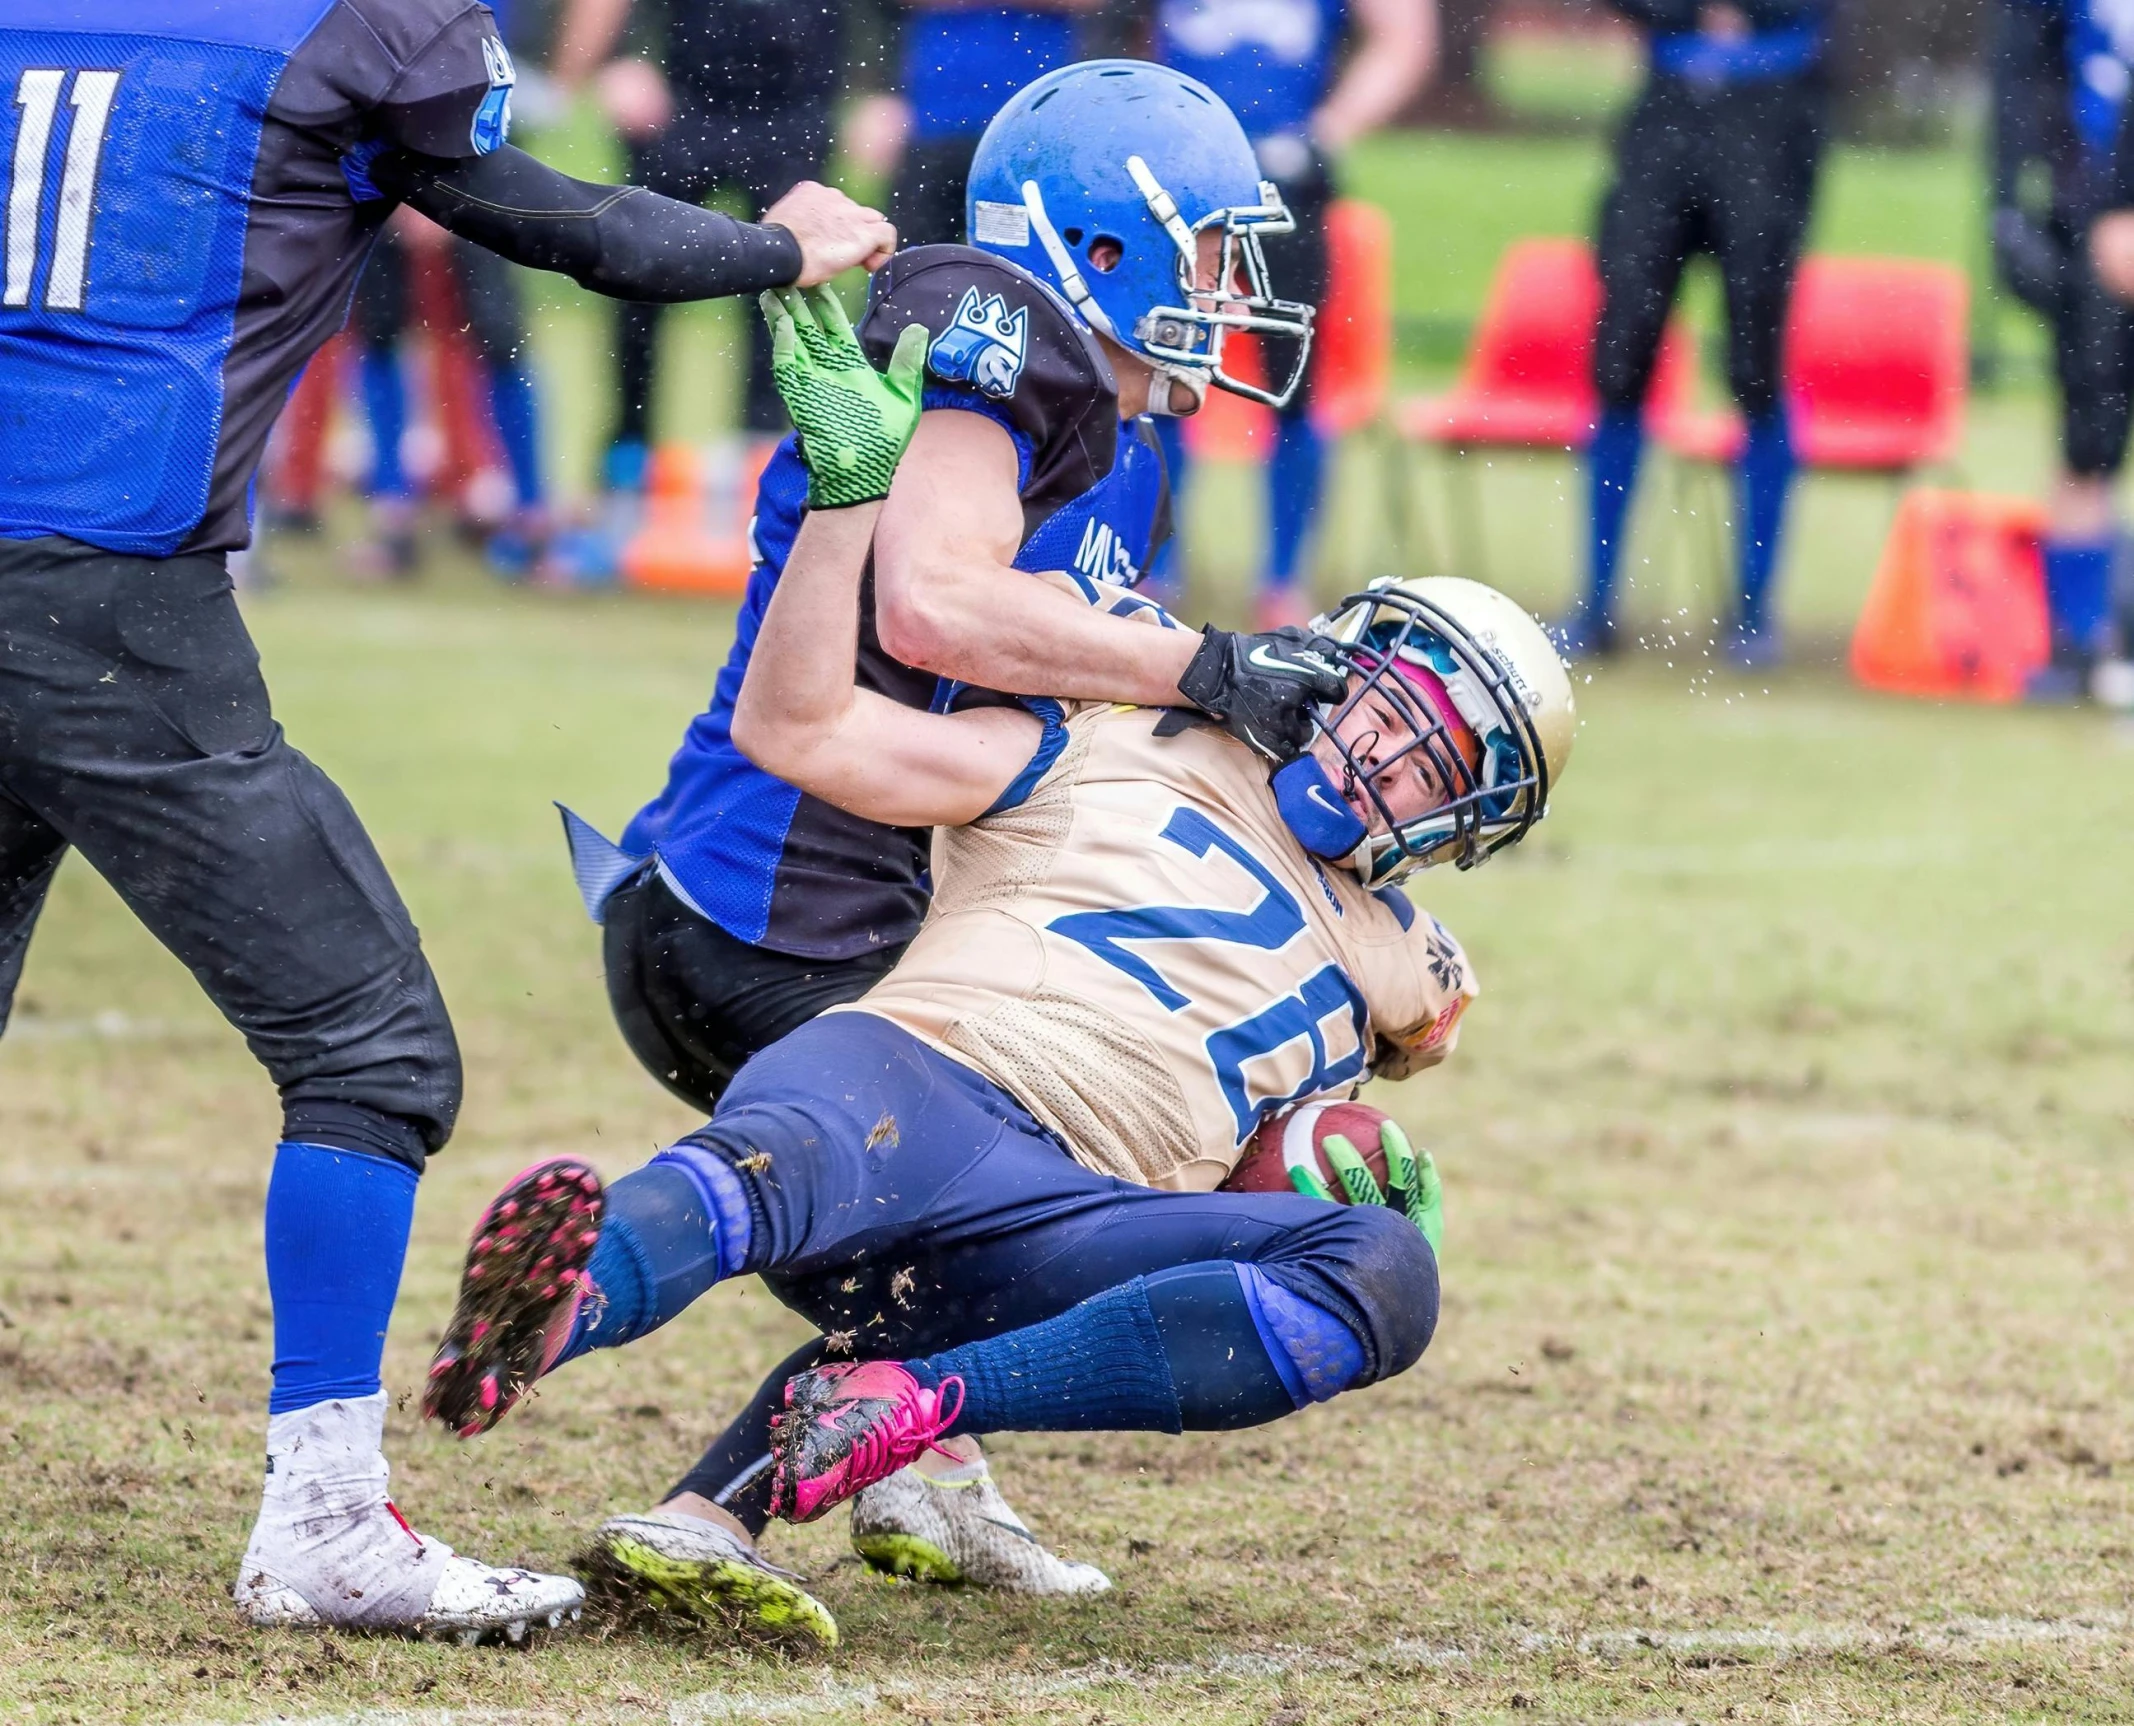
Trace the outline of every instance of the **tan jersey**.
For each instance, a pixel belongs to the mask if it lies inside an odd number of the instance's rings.
[[[1290,1100],[1349,1088],[1375,1063],[1392,1074],[1440,1061],[1455,1044],[1459,1014],[1478,988],[1460,947],[1429,915],[1364,890],[1347,871],[1317,866],[1281,823],[1263,762],[1245,746],[1208,726],[1157,739],[1160,710],[1088,704],[1069,709],[1063,752],[1020,805],[934,835],[935,898],[927,922],[893,971],[854,1007],[889,1019],[1001,1085],[1095,1170],[1156,1187],[1209,1191],[1229,1173],[1264,1109]]]

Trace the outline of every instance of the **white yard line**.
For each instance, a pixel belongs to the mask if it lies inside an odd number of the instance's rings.
[[[2127,1641],[2134,1632],[2134,1616],[2099,1611],[2065,1619],[1959,1618],[1918,1625],[1822,1624],[1793,1629],[1760,1627],[1671,1630],[1623,1627],[1570,1636],[1533,1630],[1463,1646],[1402,1639],[1388,1644],[1379,1658],[1360,1660],[1302,1648],[1225,1654],[1205,1660],[1136,1666],[1109,1661],[1046,1673],[1004,1673],[965,1682],[899,1678],[853,1683],[825,1674],[809,1689],[703,1691],[676,1699],[666,1706],[667,1726],[717,1726],[730,1721],[781,1720],[818,1716],[830,1708],[867,1713],[892,1700],[917,1699],[944,1705],[965,1701],[1032,1702],[1107,1688],[1269,1679],[1304,1669],[1319,1672],[1349,1671],[1361,1676],[1485,1659],[1494,1654],[1566,1651],[1633,1654],[1642,1649],[1677,1655],[1742,1652],[1813,1656],[1841,1652],[1957,1652],[1995,1646],[2101,1645]],[[541,1726],[585,1718],[546,1710],[448,1709],[382,1709],[324,1714],[273,1713],[255,1723],[302,1721],[303,1726]]]

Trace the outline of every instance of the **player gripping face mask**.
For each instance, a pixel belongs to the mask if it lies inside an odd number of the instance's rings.
[[[900,251],[879,275],[854,333],[829,303],[787,309],[820,391],[836,373],[888,365],[902,340],[910,444],[876,520],[857,661],[861,689],[923,712],[944,694],[945,682],[1024,696],[1192,706],[1273,761],[1310,746],[1314,705],[1341,693],[1341,670],[1299,630],[1250,634],[1141,626],[1157,614],[1130,592],[1168,531],[1168,499],[1150,410],[1185,411],[1211,386],[1227,329],[1276,313],[1252,293],[1258,233],[1276,225],[1234,118],[1196,86],[1161,67],[1105,61],[1046,78],[1008,104],[980,152],[987,171],[1012,176],[1020,219],[972,204],[970,243]],[[884,975],[919,927],[929,899],[927,815],[889,820],[815,796],[750,759],[734,721],[757,634],[743,626],[707,709],[687,729],[660,790],[611,848],[580,824],[575,846],[618,1024],[649,1074],[708,1113],[743,1062],[827,1008],[856,999]],[[826,462],[841,428],[796,409],[810,443],[780,448],[757,491],[746,620],[763,615],[804,524],[850,502],[853,478],[888,488],[889,473],[848,442],[849,471]],[[770,1515],[759,1459],[776,1385],[758,1413],[738,1419],[678,1482],[669,1504],[716,1502],[749,1534]],[[1293,307],[1279,321],[1301,339],[1305,315]],[[1090,1577],[1059,1567],[1053,1580],[1079,1589]],[[1038,235],[1064,249],[1064,272]]]
[[[481,1225],[433,1381],[431,1412],[469,1432],[484,1429],[540,1374],[593,1347],[621,1345],[665,1323],[718,1281],[751,1273],[822,1330],[833,1359],[793,1374],[767,1457],[778,1514],[807,1521],[953,1435],[1010,1430],[1208,1430],[1256,1425],[1404,1370],[1421,1355],[1436,1319],[1436,1209],[1216,1190],[1267,1110],[1435,1064],[1450,1052],[1475,982],[1457,943],[1398,893],[1366,884],[1370,861],[1324,867],[1292,829],[1261,757],[1212,726],[1166,730],[1162,713],[1107,703],[902,707],[854,686],[861,574],[880,505],[855,501],[810,515],[765,617],[734,722],[747,747],[812,794],[885,820],[936,822],[934,913],[897,968],[861,1002],[807,1024],[743,1069],[710,1124],[609,1189],[601,1220],[530,1215],[522,1197],[558,1169],[538,1166],[502,1194]],[[1356,685],[1325,722],[1337,762],[1353,762],[1361,799],[1404,843],[1432,818],[1462,822],[1494,730],[1477,725],[1470,760],[1452,723],[1372,716],[1376,742],[1353,730],[1398,642],[1355,630]],[[800,388],[810,343],[780,329],[781,375],[812,466],[857,473],[880,425],[894,424],[911,383],[839,364],[836,390]],[[1560,776],[1570,706],[1563,669],[1530,619],[1533,636],[1466,625],[1460,658],[1563,716],[1519,732],[1534,789]],[[1484,608],[1421,583],[1357,598],[1380,610],[1401,593],[1451,624]],[[1412,744],[1448,741],[1447,785],[1389,784]],[[824,403],[851,390],[875,400],[851,412]],[[565,1158],[573,1185],[594,1177]]]

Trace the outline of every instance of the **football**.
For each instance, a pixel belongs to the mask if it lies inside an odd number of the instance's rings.
[[[1288,1170],[1292,1163],[1314,1162],[1329,1194],[1338,1202],[1348,1202],[1338,1179],[1322,1149],[1328,1137],[1346,1137],[1383,1189],[1389,1176],[1379,1130],[1389,1117],[1373,1107],[1352,1101],[1315,1100],[1292,1105],[1264,1118],[1221,1190],[1237,1192],[1296,1192]]]

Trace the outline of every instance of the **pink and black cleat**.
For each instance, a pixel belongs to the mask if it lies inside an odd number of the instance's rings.
[[[786,1413],[772,1417],[772,1514],[796,1523],[814,1519],[861,1490],[896,1473],[929,1449],[944,1450],[938,1441],[961,1413],[964,1386],[960,1377],[948,1377],[936,1390],[923,1387],[902,1367],[889,1361],[826,1365],[794,1376],[786,1386]]]
[[[423,1402],[424,1414],[468,1438],[488,1430],[555,1363],[569,1340],[577,1311],[589,1288],[585,1268],[599,1237],[605,1201],[599,1176],[582,1160],[565,1157],[535,1163],[510,1182],[483,1215],[472,1237],[455,1310],[432,1364]]]

